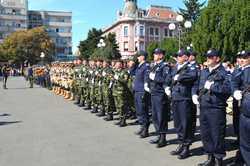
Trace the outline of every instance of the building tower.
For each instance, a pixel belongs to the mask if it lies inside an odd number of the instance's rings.
[[[138,0],[125,0],[125,4],[123,12],[123,16],[128,17],[136,17],[138,12],[137,1]]]

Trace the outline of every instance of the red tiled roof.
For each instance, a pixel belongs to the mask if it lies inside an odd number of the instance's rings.
[[[157,7],[151,6],[148,10],[148,12],[147,17],[151,18],[166,19],[175,19],[177,15],[178,14],[169,8],[159,7]]]

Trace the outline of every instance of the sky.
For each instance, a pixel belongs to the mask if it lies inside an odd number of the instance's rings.
[[[73,15],[72,18],[73,48],[73,52],[75,52],[78,45],[79,45],[79,41],[86,39],[88,31],[93,27],[98,28],[104,28],[112,24],[116,19],[116,15],[118,10],[122,10],[124,5],[124,0],[29,0],[29,10],[50,10],[67,11],[71,11]],[[171,7],[176,10],[180,7],[184,7],[183,0],[138,0],[138,7],[145,9],[152,5],[162,5]]]

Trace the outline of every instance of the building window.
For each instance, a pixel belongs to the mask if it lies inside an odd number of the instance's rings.
[[[173,30],[170,30],[169,33],[169,37],[173,37]]]
[[[144,42],[140,42],[139,46],[139,50],[142,51],[146,50],[145,49],[145,47]]]
[[[150,28],[150,36],[154,36],[154,28]]]
[[[135,45],[135,51],[138,51],[138,42],[136,40]]]
[[[159,36],[159,28],[155,28],[155,36]]]
[[[56,28],[56,32],[58,33],[59,32],[59,28]]]
[[[128,37],[128,26],[124,26],[124,37]]]
[[[169,31],[166,27],[164,30],[164,34],[166,38],[167,37],[169,36]]]
[[[144,35],[144,31],[145,33],[144,28],[144,26],[140,26],[140,29],[139,34],[142,38]]]
[[[128,48],[128,42],[124,42],[124,51],[128,51],[129,46]]]

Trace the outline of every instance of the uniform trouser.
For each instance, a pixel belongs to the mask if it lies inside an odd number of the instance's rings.
[[[28,78],[29,82],[31,88],[33,88],[33,83],[34,79],[33,76],[29,76]]]
[[[156,93],[158,94],[153,94],[151,95],[152,113],[152,119],[155,129],[158,134],[166,134],[168,130],[168,112],[169,114],[168,100],[165,94],[163,93]]]
[[[241,114],[240,117],[240,132],[239,130],[240,134],[240,150],[244,160],[247,166],[250,166],[250,117],[246,117],[245,115]]]
[[[3,76],[3,88],[7,88],[6,87],[8,76]]]
[[[98,107],[98,98],[97,100],[98,96],[98,88],[94,85],[92,85],[91,90],[91,96],[92,106],[94,107]]]
[[[180,101],[172,101],[172,108],[174,121],[174,125],[180,142],[182,144],[190,145],[192,142],[192,136],[193,138],[192,131],[193,133],[192,128],[193,125],[192,120],[192,101],[190,100],[184,100]]]
[[[193,103],[192,101],[192,106],[191,113],[192,117],[191,115],[192,130],[191,128],[192,132],[192,137],[194,138],[196,130],[197,118],[197,105],[193,104]]]
[[[203,150],[204,148],[206,154],[210,154],[219,159],[221,159],[226,156],[225,149],[225,140],[226,118],[226,109],[210,108],[205,108],[201,106],[200,120],[201,134],[201,138],[203,145]]]
[[[138,120],[140,125],[144,128],[148,128],[150,123],[149,120],[149,111],[148,104],[149,96],[146,96],[145,92],[135,92],[135,98],[134,96],[135,101],[135,105],[137,118]]]
[[[237,138],[238,141],[239,139],[239,124],[240,114],[239,103],[238,101],[234,99],[233,102],[233,122],[234,132]]]
[[[107,102],[107,106],[106,104],[107,108],[105,109],[107,109],[107,113],[113,114],[111,113],[115,112],[116,109],[114,97],[111,90],[108,90],[107,96],[109,97],[107,99],[106,97]],[[103,99],[105,100],[105,98]]]
[[[129,100],[128,109],[128,113],[129,111],[133,114],[136,114],[135,102],[134,95],[133,91],[131,89],[128,94],[129,95],[128,100]]]
[[[128,104],[128,101],[125,95],[123,94],[118,94],[120,95],[115,95],[114,98],[116,109],[117,113],[118,111],[119,116],[121,119],[126,118],[127,113],[127,109],[126,108]]]
[[[91,89],[89,85],[91,84],[87,84],[87,87],[85,95],[86,102],[87,106],[91,106],[92,102],[91,97]]]

